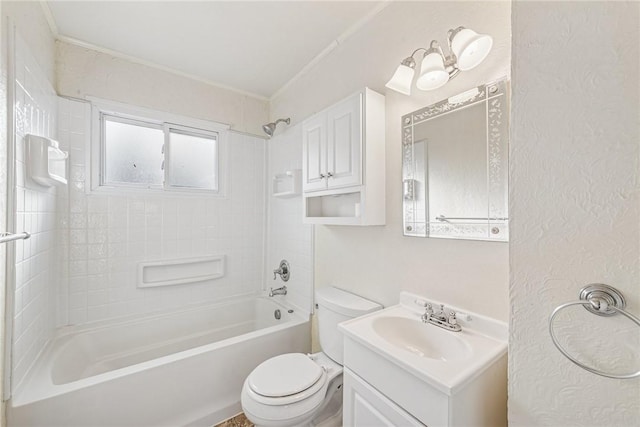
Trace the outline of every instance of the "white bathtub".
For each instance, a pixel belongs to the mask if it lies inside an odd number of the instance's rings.
[[[253,297],[166,314],[107,325],[65,329],[49,344],[12,398],[8,407],[8,426],[211,426],[241,411],[240,396],[243,381],[253,368],[266,359],[283,352],[310,352],[310,326],[308,317],[292,313],[273,298]],[[281,320],[275,319],[274,310],[280,310]]]

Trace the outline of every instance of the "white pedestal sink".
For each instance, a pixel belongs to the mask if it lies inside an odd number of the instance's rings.
[[[437,308],[441,303],[403,291],[400,298],[400,304],[341,324],[345,339],[345,385],[344,426],[356,427],[360,425],[386,423],[392,425],[465,426],[481,426],[494,427],[506,425],[506,383],[507,325],[503,322],[473,313],[459,314],[465,310],[445,305],[445,310],[454,310],[459,313],[458,322],[462,328],[459,333],[422,322],[423,304],[428,302]],[[387,405],[386,412],[379,409]]]

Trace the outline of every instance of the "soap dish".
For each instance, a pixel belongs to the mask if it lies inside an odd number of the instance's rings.
[[[28,172],[33,180],[37,183],[44,186],[63,185],[67,185],[67,163],[68,153],[59,149],[59,143],[53,139],[29,134],[26,138]]]

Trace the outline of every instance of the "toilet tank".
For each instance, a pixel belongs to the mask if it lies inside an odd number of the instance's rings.
[[[316,290],[315,297],[316,295],[318,329],[320,345],[323,352],[333,360],[341,365],[343,364],[343,338],[342,333],[338,331],[337,325],[342,322],[384,308],[379,304],[346,291],[332,287],[327,287]]]

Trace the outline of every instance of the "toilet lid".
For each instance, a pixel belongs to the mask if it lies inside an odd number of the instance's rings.
[[[299,393],[313,386],[322,376],[322,368],[307,356],[301,353],[291,353],[274,357],[264,362],[254,369],[248,378],[248,384],[251,389],[258,394],[268,397],[282,397]]]

